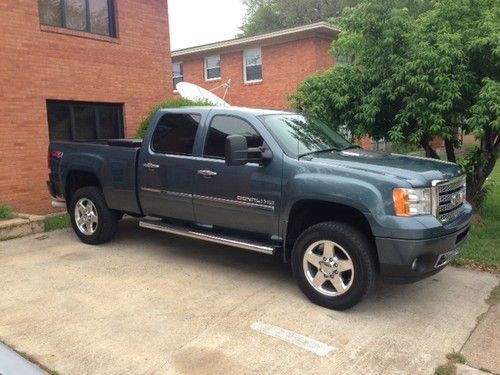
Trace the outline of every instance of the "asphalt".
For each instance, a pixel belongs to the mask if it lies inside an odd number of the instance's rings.
[[[48,368],[63,374],[175,374],[266,373],[431,374],[436,367],[446,362],[445,355],[461,348],[476,325],[477,317],[488,310],[485,300],[498,281],[494,275],[449,267],[431,278],[414,284],[399,286],[379,283],[374,294],[349,311],[337,312],[315,306],[304,297],[295,284],[288,268],[273,257],[140,229],[135,221],[122,221],[116,238],[105,246],[93,247],[80,243],[70,229],[0,243],[0,339],[31,356]]]

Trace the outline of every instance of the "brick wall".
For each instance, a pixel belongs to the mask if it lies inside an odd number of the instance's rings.
[[[141,119],[152,105],[172,95],[171,71],[167,7],[167,0],[116,0],[116,9],[118,37],[114,39],[83,33],[41,26],[39,20],[37,0],[1,0],[0,8],[0,202],[12,205],[15,210],[33,213],[50,213],[50,198],[45,185],[48,172],[46,162],[49,139],[46,109],[46,99],[124,103],[124,125],[127,136],[132,136]]]
[[[231,79],[232,83],[232,88],[227,99],[232,105],[269,108],[285,108],[289,106],[285,96],[295,91],[298,85],[308,76],[315,72],[325,70],[334,65],[334,60],[329,51],[332,40],[315,37],[262,47],[263,73],[263,82],[245,84],[243,76],[243,50],[221,54],[221,80],[206,82],[204,76],[204,57],[188,59],[179,58],[173,61],[182,61],[184,70],[184,80],[201,86],[210,90]],[[225,90],[221,89],[213,92],[221,97]]]

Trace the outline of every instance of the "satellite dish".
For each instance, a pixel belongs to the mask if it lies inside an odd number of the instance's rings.
[[[176,89],[180,95],[184,98],[195,101],[206,101],[216,106],[231,106],[226,101],[209,91],[201,87],[191,83],[185,82],[181,82],[176,85]],[[226,89],[226,94],[230,87],[230,79],[228,82],[216,88],[225,87]]]

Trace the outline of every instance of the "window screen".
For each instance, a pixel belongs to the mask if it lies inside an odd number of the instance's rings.
[[[258,81],[262,80],[262,55],[261,48],[255,48],[253,49],[249,49],[244,51],[245,68],[245,82]]]
[[[210,157],[223,158],[225,157],[225,143],[227,135],[242,135],[246,137],[248,145],[248,147],[261,147],[263,144],[263,139],[249,123],[237,117],[225,116],[220,115],[213,118],[209,129],[204,152],[204,156]]]
[[[123,117],[122,104],[89,103],[81,102],[59,101],[49,100],[47,103],[47,114],[49,130],[49,137],[51,141],[60,140],[83,140],[106,139],[114,139],[123,137]]]
[[[206,80],[209,80],[221,78],[221,68],[220,55],[215,55],[213,56],[207,57],[205,60],[205,71],[206,69],[205,76]]]
[[[176,85],[184,80],[183,77],[183,66],[182,62],[174,62],[173,65],[173,87],[175,91],[176,89]]]
[[[159,122],[153,134],[152,141],[152,148],[154,152],[165,154],[192,155],[196,135],[201,118],[201,116],[196,114],[165,114]]]

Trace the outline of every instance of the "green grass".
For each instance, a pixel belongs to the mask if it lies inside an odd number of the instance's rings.
[[[64,213],[59,215],[46,217],[44,221],[45,228],[45,232],[48,232],[56,230],[61,229],[67,228],[71,226],[70,216],[66,213]]]
[[[500,226],[500,163],[497,164],[488,182],[488,187],[489,191],[485,201],[480,209],[474,221],[469,237],[460,253],[453,263],[460,266],[471,266],[496,271],[500,271],[500,250],[499,246]]]

